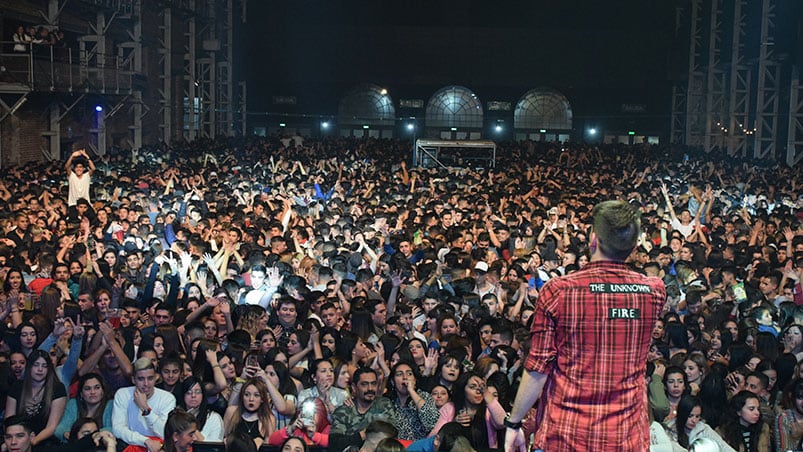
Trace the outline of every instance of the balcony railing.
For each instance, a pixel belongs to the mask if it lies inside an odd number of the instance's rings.
[[[24,86],[33,91],[68,92],[87,92],[117,94],[129,93],[134,87],[134,78],[139,75],[133,70],[131,58],[126,59],[121,55],[101,54],[88,50],[41,45],[26,46],[26,51],[15,51],[15,46],[13,42],[2,41],[0,45],[0,83]]]

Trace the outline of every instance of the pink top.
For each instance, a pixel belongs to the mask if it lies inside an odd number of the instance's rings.
[[[504,418],[506,414],[504,409],[496,399],[488,405],[485,414],[486,425],[489,442],[488,447],[493,449],[498,447],[497,440],[496,431],[501,430],[505,428],[503,424],[497,424],[493,418]],[[440,414],[439,419],[435,425],[429,436],[434,436],[445,424],[453,421],[455,417],[455,407],[452,402],[448,402],[440,408]]]
[[[307,436],[302,430],[294,429],[293,436],[300,438],[308,445],[312,445],[324,447],[328,447],[329,432],[332,426],[328,425],[320,432],[316,432],[311,440]],[[287,428],[293,429],[292,425],[287,427],[279,429],[273,432],[268,439],[268,444],[271,446],[280,446],[285,440],[291,436],[287,430]]]

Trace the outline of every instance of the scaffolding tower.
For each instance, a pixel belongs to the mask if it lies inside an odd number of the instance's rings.
[[[788,0],[684,0],[677,6],[676,37],[689,36],[687,78],[673,86],[670,142],[698,147],[708,152],[718,149],[726,149],[729,155],[757,159],[782,159],[781,149],[786,147],[786,163],[798,162],[800,130],[796,128],[799,122],[800,100],[798,74],[792,75],[793,61],[779,56],[775,48],[776,37],[789,31],[779,30],[777,19],[778,3]],[[785,117],[787,101],[789,117]]]

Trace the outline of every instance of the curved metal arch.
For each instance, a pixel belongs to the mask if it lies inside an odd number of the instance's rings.
[[[339,123],[344,124],[392,125],[395,121],[395,108],[391,97],[387,93],[383,94],[384,89],[378,85],[369,83],[356,86],[345,95],[340,101],[338,109]]]
[[[514,129],[556,129],[567,130],[572,129],[572,109],[566,97],[561,93],[551,89],[537,88],[529,91],[522,96],[516,106],[514,113]]]
[[[452,85],[440,89],[430,97],[426,109],[426,127],[461,127],[482,128],[484,112],[479,98],[469,89],[462,86]]]

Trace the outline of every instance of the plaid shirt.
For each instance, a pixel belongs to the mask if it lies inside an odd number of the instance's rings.
[[[543,287],[536,305],[531,331],[533,344],[525,363],[526,369],[548,375],[538,408],[538,428],[534,444],[542,450],[645,451],[649,449],[650,437],[646,401],[646,364],[652,329],[666,298],[662,279],[642,275],[629,270],[625,264],[609,261],[594,261],[577,273],[549,280]]]

